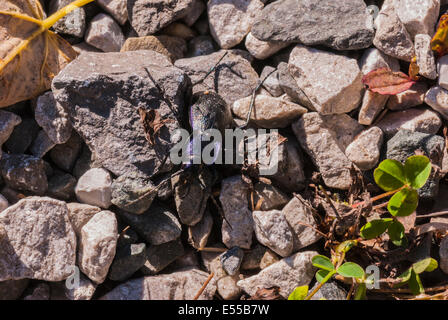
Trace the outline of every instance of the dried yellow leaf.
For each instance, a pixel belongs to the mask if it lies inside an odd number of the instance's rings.
[[[32,98],[49,89],[52,80],[77,54],[68,42],[48,29],[60,19],[75,9],[94,0],[77,0],[65,7],[46,19],[39,0],[0,0],[0,108],[8,106],[18,102]]]

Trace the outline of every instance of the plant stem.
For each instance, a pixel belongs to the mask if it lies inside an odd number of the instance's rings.
[[[370,199],[371,202],[373,202],[389,196],[391,196],[398,192],[407,187],[406,184],[398,189],[381,194]],[[365,203],[365,201],[363,201],[352,205],[352,208],[355,208]]]
[[[46,19],[42,22],[42,25],[45,30],[47,30],[62,18],[74,10],[87,4],[95,0],[76,0],[59,10],[55,13]]]
[[[310,300],[318,291],[336,272],[335,270],[330,272],[329,272],[325,278],[322,281],[305,299],[306,300]]]

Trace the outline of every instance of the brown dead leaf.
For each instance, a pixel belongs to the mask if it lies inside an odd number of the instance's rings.
[[[416,82],[405,74],[401,72],[394,72],[388,68],[381,68],[372,71],[363,77],[362,82],[367,85],[369,90],[383,95],[395,95],[407,90]]]
[[[68,42],[48,29],[60,19],[73,10],[94,0],[78,0],[60,10],[45,20],[44,13],[39,0],[0,0],[0,108],[8,106],[18,102],[32,98],[49,89],[52,80],[77,54]]]
[[[152,109],[147,111],[141,107],[138,109],[142,124],[144,128],[146,139],[152,147],[155,143],[155,138],[157,134],[165,124],[174,121],[171,119],[161,119],[160,114],[156,110]]]
[[[414,56],[409,66],[409,75],[410,79],[417,81],[421,78],[418,75],[420,71],[420,69],[417,63],[417,58],[418,57]]]
[[[279,287],[271,287],[269,288],[259,288],[254,295],[247,299],[249,300],[284,300],[284,299],[279,293],[280,290]]]

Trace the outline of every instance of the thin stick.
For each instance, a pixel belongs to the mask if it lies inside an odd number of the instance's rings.
[[[297,223],[305,226],[312,229],[317,233],[324,237],[324,238],[329,239],[330,237],[317,229],[314,227],[308,224],[298,221]]]
[[[427,218],[443,216],[448,215],[448,211],[441,211],[443,212],[438,212],[426,215],[424,215],[416,216],[416,219],[420,219]]]
[[[226,56],[228,53],[228,51],[226,51],[223,55],[218,61],[208,72],[203,78],[197,81],[192,84],[193,87],[197,85],[198,84],[202,83],[218,66]]]
[[[228,250],[224,248],[205,247],[203,248],[199,248],[198,251],[211,252],[225,252]]]
[[[393,195],[398,192],[407,187],[406,185],[404,186],[403,186],[398,189],[384,193],[370,199],[371,202],[373,202],[389,196]],[[352,205],[352,208],[355,208],[365,203],[365,201],[363,201]]]
[[[207,279],[201,288],[196,295],[193,300],[197,300],[203,292],[207,286],[208,284],[212,279],[214,275],[214,273],[212,272]]]

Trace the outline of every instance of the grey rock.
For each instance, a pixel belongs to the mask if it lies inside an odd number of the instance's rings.
[[[188,15],[191,11],[192,7],[196,5],[194,0],[128,0],[127,5],[129,20],[133,28],[138,33],[139,37],[151,35],[153,34],[177,20],[182,19]]]
[[[135,171],[150,175],[159,170],[165,157],[174,144],[170,139],[179,125],[176,117],[182,110],[184,94],[188,88],[187,80],[182,71],[173,67],[166,57],[153,51],[142,50],[119,53],[87,53],[80,56],[55,77],[52,84],[56,100],[68,110],[72,124],[95,155],[96,162],[118,176],[130,171]],[[140,121],[138,107],[155,106],[154,101],[158,101],[156,109],[163,119],[171,119],[159,132],[155,146],[150,146],[145,137],[144,128]],[[157,85],[165,91],[165,99],[160,93],[144,68],[151,73]],[[167,163],[164,169],[169,170],[171,166]]]
[[[289,256],[293,250],[293,237],[291,229],[283,213],[278,210],[272,210],[270,211],[254,211],[253,216],[255,228],[255,233],[258,241],[283,257]]]
[[[19,154],[24,153],[29,148],[31,144],[35,139],[40,129],[37,123],[34,119],[28,118],[24,118],[21,123],[14,127],[14,129],[8,139],[5,143],[6,149],[12,153]]]
[[[440,0],[425,0],[421,1],[409,0],[395,0],[394,3],[398,17],[410,34],[412,39],[418,34],[426,34],[430,36],[433,36],[440,9]]]
[[[63,107],[54,100],[53,93],[50,91],[38,97],[36,104],[35,115],[36,122],[41,126],[48,136],[55,144],[62,144],[68,141],[72,132],[72,127],[67,114]]]
[[[175,240],[180,237],[181,231],[181,226],[175,215],[168,210],[154,203],[146,213],[139,215],[129,213],[122,211],[119,212],[120,217],[128,224],[144,239],[152,245],[158,245]]]
[[[448,90],[448,61],[446,56],[442,56],[438,61],[437,64],[437,68],[439,76],[438,81],[439,86],[447,90]]]
[[[14,113],[8,111],[0,110],[0,146],[7,141],[13,132],[14,128],[22,122],[20,121],[22,121],[20,117]]]
[[[77,183],[75,190],[76,196],[79,202],[80,202],[100,207],[106,209],[111,206],[111,195],[112,191],[111,190],[112,178],[109,172],[102,168],[94,168],[89,170],[80,177]]]
[[[77,133],[73,131],[72,135],[67,142],[63,144],[59,144],[52,148],[50,152],[50,157],[54,164],[55,164],[61,169],[67,172],[71,172],[79,155],[82,148],[82,140]]]
[[[323,299],[328,300],[346,300],[347,296],[347,292],[339,286],[333,281],[331,281],[324,284],[311,299],[312,300],[319,300]],[[309,291],[311,292],[317,287],[318,283],[316,283]]]
[[[251,246],[254,227],[252,215],[248,207],[248,186],[243,181],[240,176],[234,176],[222,180],[221,189],[221,193],[219,199],[221,203],[225,219],[222,225],[222,242],[229,248],[236,246],[240,247],[244,249],[249,249]]]
[[[75,263],[76,236],[70,223],[67,206],[64,202],[45,197],[29,197],[22,200],[0,213],[0,225],[4,232],[0,240],[0,281],[25,279],[25,278],[49,281],[61,281],[70,276]]]
[[[129,278],[136,272],[145,264],[146,258],[146,246],[143,242],[138,244],[131,244],[127,246],[120,248],[117,252],[111,266],[109,271],[108,278],[114,281],[123,281]]]
[[[96,285],[88,278],[82,273],[79,273],[79,286],[75,287],[71,289],[68,289],[66,285],[64,283],[64,293],[65,297],[69,300],[91,300],[96,290]]]
[[[233,47],[240,43],[249,32],[255,20],[260,13],[264,6],[262,1],[258,0],[212,0],[207,2],[207,10],[211,34],[220,47],[224,49],[228,49]]]
[[[319,115],[318,113],[312,112],[305,115],[292,125],[293,130],[303,149],[311,158],[314,163],[318,168],[326,185],[332,188],[347,190],[350,186],[352,182],[350,173],[352,162],[345,156],[345,149],[363,129],[356,121],[345,114],[326,116]]]
[[[260,77],[261,80],[264,80],[263,85],[263,86],[273,97],[277,97],[281,96],[284,92],[280,85],[278,78],[278,71],[273,67],[269,66],[265,66],[262,71]]]
[[[102,8],[112,16],[119,24],[124,25],[126,22],[128,18],[127,5],[127,1],[125,0],[97,0],[98,4]]]
[[[1,194],[0,195],[0,212],[5,210],[5,209],[9,207],[9,203],[7,199]]]
[[[85,39],[86,43],[92,46],[105,52],[119,52],[125,41],[125,38],[119,25],[108,15],[101,13],[94,17],[89,26],[87,30]]]
[[[258,204],[261,200],[261,205],[258,210],[263,211],[267,211],[275,209],[281,209],[287,202],[288,204],[289,199],[281,190],[270,184],[259,181],[254,186],[254,199],[253,197],[254,204]]]
[[[298,194],[296,194],[282,210],[282,212],[292,232],[293,238],[293,253],[316,242],[322,237],[322,236],[307,226],[311,226],[317,229],[317,224],[313,217],[313,209],[311,205]]]
[[[233,276],[234,275],[238,272],[242,262],[244,256],[244,252],[239,247],[235,247],[228,250],[220,256],[220,259],[222,266],[226,273]]]
[[[316,269],[312,264],[311,259],[318,253],[314,251],[304,251],[283,259],[271,265],[255,275],[247,278],[238,282],[237,285],[250,295],[254,295],[259,288],[267,288],[275,286],[280,287],[280,293],[285,299],[298,286],[308,285],[310,283],[314,276]]]
[[[183,19],[183,21],[186,25],[190,27],[193,26],[198,19],[204,11],[206,9],[206,5],[204,4],[203,0],[194,0],[192,5],[189,8]]]
[[[61,19],[53,25],[53,29],[58,33],[59,33],[77,38],[82,38],[84,35],[86,27],[86,13],[85,8],[80,7],[74,10],[70,13]],[[67,5],[71,3],[71,0],[51,0],[49,5],[49,9],[50,15],[61,9]]]
[[[56,174],[52,176],[49,180],[48,185],[48,195],[57,199],[66,201],[74,198],[75,194],[76,179],[72,175],[65,173],[59,173],[61,174]]]
[[[4,154],[0,163],[2,176],[7,186],[13,189],[24,191],[29,191],[37,195],[42,195],[46,192],[48,185],[47,179],[45,171],[44,161],[36,157],[23,154]]]
[[[114,213],[110,211],[101,211],[93,216],[82,228],[79,239],[78,262],[80,270],[94,282],[98,284],[103,282],[108,274],[109,268],[113,261],[116,251],[116,246],[118,237],[117,228],[117,221]]]
[[[402,110],[421,105],[424,101],[425,95],[428,90],[427,84],[423,82],[416,82],[411,88],[407,90],[392,96],[388,100],[387,104],[387,108],[391,110]]]
[[[208,277],[207,273],[194,268],[187,268],[179,271],[164,275],[152,276],[134,279],[120,285],[102,297],[101,300],[192,300],[200,289]],[[211,300],[215,293],[217,287],[213,278],[199,298],[199,300]]]
[[[357,0],[342,0],[337,2],[314,0],[298,1],[292,0],[280,0],[266,6],[254,24],[251,31],[256,38],[265,41],[288,41],[299,42],[308,46],[323,45],[338,50],[355,50],[367,48],[372,44],[374,34],[372,17],[367,13],[365,1]]]
[[[302,45],[297,45],[292,51],[290,55],[288,64],[290,73],[297,83],[297,86],[302,89],[317,111],[322,114],[331,114],[346,113],[356,109],[359,105],[364,91],[364,87],[362,83],[362,73],[356,60],[342,55],[306,47]]]
[[[70,221],[77,236],[80,237],[82,228],[93,216],[101,211],[101,208],[85,204],[75,203],[68,203],[67,206],[69,211],[69,215]]]
[[[215,48],[212,38],[206,35],[202,35],[194,38],[188,43],[188,48],[189,56],[192,57],[207,55],[211,54],[216,51]]]
[[[383,142],[383,131],[378,127],[371,127],[370,129],[366,130],[359,134],[351,144],[346,148],[345,153],[349,160],[353,162],[359,169],[364,170],[370,170],[374,168],[378,162],[380,157],[381,149]]]
[[[403,129],[399,131],[396,135],[387,142],[387,152],[386,157],[389,159],[393,159],[404,163],[408,157],[414,155],[417,150],[423,151],[429,158],[434,165],[441,167],[443,158],[443,151],[445,147],[445,142],[442,137],[425,133],[411,131]],[[419,196],[424,199],[434,198],[438,193],[440,176],[433,170],[426,184],[422,188],[418,190]]]
[[[82,149],[78,159],[77,159],[73,168],[73,175],[78,179],[86,172],[90,169],[96,167],[101,167],[101,163],[95,159],[95,154],[90,151],[87,145],[83,144],[85,145],[82,145]]]
[[[29,283],[29,279],[22,279],[20,280],[9,280],[0,282],[0,300],[16,300],[20,297],[27,287]]]
[[[56,144],[52,141],[44,130],[41,130],[33,142],[30,148],[31,153],[36,157],[39,158],[43,158],[43,156],[49,152]]]
[[[435,80],[438,76],[434,53],[431,48],[431,36],[426,34],[417,34],[414,41],[416,58],[417,60],[417,64],[419,68],[419,74],[429,79]]]
[[[427,104],[433,109],[439,113],[444,119],[448,119],[448,90],[445,89],[439,86],[435,86],[431,88],[430,88],[426,94],[425,99],[425,103]]]
[[[260,264],[263,258],[267,253],[267,252],[271,250],[257,243],[251,250],[246,251],[243,258],[241,266],[240,265],[241,270],[253,270],[260,269]]]
[[[157,274],[177,259],[184,255],[184,248],[180,239],[158,245],[153,245],[149,246],[146,250],[146,260],[140,270],[143,274],[148,275],[152,275]]]
[[[226,56],[219,64],[215,72],[209,75],[203,82],[196,85],[193,89],[193,93],[208,90],[213,90],[219,94],[227,103],[229,107],[237,100],[251,95],[257,85],[258,75],[251,65],[249,61],[239,54],[242,51],[230,50]],[[221,51],[206,55],[196,57],[177,60],[174,65],[183,70],[191,79],[193,83],[200,81],[219,60],[227,52],[222,50]]]
[[[439,250],[440,262],[440,267],[443,272],[447,274],[448,274],[448,237],[444,237],[440,244]]]
[[[291,44],[290,42],[278,41],[263,41],[258,39],[251,34],[253,33],[249,33],[246,37],[245,44],[246,49],[250,52],[251,55],[260,60],[263,60],[268,58]]]
[[[197,249],[204,248],[206,245],[213,226],[213,219],[210,213],[206,211],[201,221],[194,225],[188,228],[188,241],[193,248]]]
[[[278,71],[278,75],[279,85],[292,101],[305,107],[311,110],[315,111],[313,104],[310,100],[306,95],[303,90],[298,87],[297,83],[289,71],[288,63],[284,62],[280,62],[277,67]]]
[[[112,189],[112,204],[130,213],[141,214],[148,210],[157,194],[157,191],[151,181],[147,177],[141,176],[135,173],[130,173],[121,176],[114,180],[111,187]]]
[[[175,176],[171,180],[171,184],[174,191],[174,198],[177,211],[181,223],[189,226],[193,226],[201,220],[205,211],[208,199],[211,194],[211,189],[214,179],[212,172],[209,169],[205,168],[200,170],[199,174],[195,177],[195,172],[191,171],[187,171]]]

